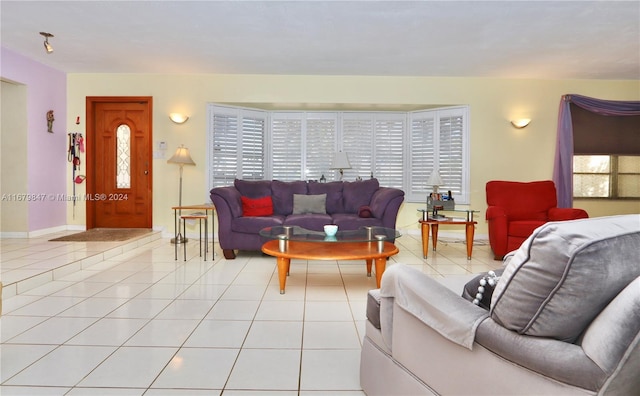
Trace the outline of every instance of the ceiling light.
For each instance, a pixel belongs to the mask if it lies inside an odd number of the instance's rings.
[[[520,129],[524,128],[529,125],[529,124],[531,121],[531,119],[527,119],[523,118],[524,119],[520,119],[512,120],[511,123],[515,128]]]
[[[177,124],[182,124],[186,122],[189,118],[189,117],[183,114],[179,113],[170,113],[169,116],[170,120]]]
[[[49,45],[48,39],[51,37],[54,37],[54,35],[50,33],[44,32],[40,32],[40,36],[41,35],[45,37],[44,46],[47,53],[50,54],[53,52],[53,48],[50,43]]]

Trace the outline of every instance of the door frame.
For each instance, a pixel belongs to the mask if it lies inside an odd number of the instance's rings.
[[[152,202],[153,190],[152,186],[153,176],[153,113],[153,97],[147,96],[87,96],[86,99],[86,172],[86,196],[92,196],[96,193],[95,188],[95,174],[96,170],[95,161],[95,138],[96,134],[95,127],[95,108],[98,103],[128,103],[132,102],[145,103],[148,116],[149,134],[148,161],[150,165],[149,170],[148,187],[150,199],[150,206],[148,210],[147,222],[151,229],[153,210]],[[86,199],[86,230],[95,228],[96,220],[96,205],[92,200]]]

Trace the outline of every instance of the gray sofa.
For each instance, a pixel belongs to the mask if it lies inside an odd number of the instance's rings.
[[[461,297],[420,271],[401,264],[390,266],[383,276],[381,289],[369,293],[366,328],[361,359],[361,386],[368,395],[640,395],[640,264],[638,260],[640,249],[640,214],[547,223],[540,227],[515,251],[507,255],[503,272],[492,293],[489,311]]]
[[[233,186],[220,187],[210,190],[210,197],[215,206],[218,219],[218,241],[226,259],[235,259],[235,250],[260,250],[265,240],[258,234],[262,228],[285,225],[298,226],[311,230],[322,231],[325,224],[335,224],[342,230],[355,230],[365,226],[376,226],[395,228],[397,215],[404,198],[404,191],[394,188],[380,187],[377,179],[373,178],[368,180],[349,182],[340,181],[325,183],[301,181],[286,182],[275,180],[248,181],[236,179]]]

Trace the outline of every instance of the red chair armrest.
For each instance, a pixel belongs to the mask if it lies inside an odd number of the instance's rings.
[[[572,208],[551,208],[548,213],[549,221],[562,221],[580,219],[589,217],[586,211],[582,209]]]
[[[506,212],[503,207],[494,206],[490,206],[487,208],[486,215],[486,220],[490,221],[497,218],[501,218],[501,217],[506,219]]]

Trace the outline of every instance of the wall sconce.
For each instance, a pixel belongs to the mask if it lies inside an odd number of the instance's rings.
[[[522,118],[524,119],[520,119],[512,120],[511,123],[515,128],[520,129],[524,128],[529,125],[529,124],[531,121],[531,119],[530,119]]]
[[[45,37],[44,46],[47,53],[47,54],[51,54],[53,51],[53,47],[49,44],[48,40],[50,37],[54,37],[54,35],[50,33],[44,32],[40,32],[39,34]]]
[[[177,124],[182,124],[186,122],[189,118],[189,117],[183,114],[179,113],[171,113],[170,112],[169,117],[171,120],[173,122]]]

